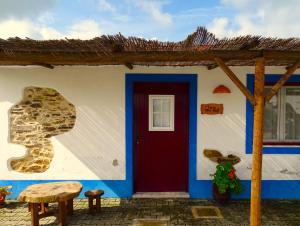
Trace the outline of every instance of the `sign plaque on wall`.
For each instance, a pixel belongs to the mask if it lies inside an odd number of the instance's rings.
[[[201,114],[215,115],[216,114],[223,114],[223,110],[224,110],[223,104],[207,103],[209,104],[201,104]]]

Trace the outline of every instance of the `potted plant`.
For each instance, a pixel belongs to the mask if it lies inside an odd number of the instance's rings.
[[[235,175],[235,170],[231,162],[220,162],[216,167],[216,172],[210,176],[214,177],[213,178],[213,196],[216,201],[221,204],[227,204],[229,201],[231,197],[231,192],[233,193],[237,193],[237,194],[241,193],[243,189],[239,178]]]
[[[11,192],[9,190],[13,187],[11,186],[0,186],[0,208],[3,208],[5,203],[5,199],[7,195],[11,194]]]

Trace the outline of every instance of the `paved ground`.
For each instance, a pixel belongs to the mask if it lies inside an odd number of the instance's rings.
[[[191,206],[217,206],[214,202],[205,200],[191,199],[134,199],[130,200],[124,199],[102,199],[102,213],[90,216],[87,212],[88,207],[87,200],[83,199],[74,201],[75,210],[74,215],[69,218],[69,225],[113,225],[115,226],[136,225],[137,219],[150,219],[167,220],[168,225],[209,225],[218,226],[222,225],[231,226],[238,226],[249,225],[249,201],[233,201],[229,206],[219,206],[224,219],[194,219],[191,210]],[[262,212],[263,210],[262,225],[275,226],[300,226],[300,200],[295,200],[291,201],[285,200],[279,201],[263,201]],[[5,209],[0,209],[0,226],[13,225],[30,225],[30,216],[26,204],[13,202],[9,202]],[[48,217],[40,221],[42,225],[57,225],[56,217]],[[50,206],[55,208],[56,206]]]

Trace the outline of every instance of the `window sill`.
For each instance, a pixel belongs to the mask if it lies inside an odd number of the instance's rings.
[[[263,145],[266,146],[300,146],[300,142],[275,142],[269,141],[271,142],[264,142]]]
[[[299,146],[297,145],[265,145],[264,143],[263,148],[263,154],[300,154],[300,144]],[[248,145],[246,149],[246,154],[252,154],[252,145]]]
[[[270,146],[264,145],[263,148],[263,154],[300,154],[300,146],[292,145],[276,145]]]

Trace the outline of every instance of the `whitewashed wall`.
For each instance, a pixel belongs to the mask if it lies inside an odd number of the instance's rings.
[[[238,173],[242,179],[250,179],[251,167],[251,155],[245,155],[245,98],[220,69],[208,70],[203,67],[135,67],[133,71],[121,66],[86,67],[82,66],[70,67],[57,67],[52,70],[40,67],[0,67],[0,76],[0,178],[5,180],[12,179],[97,179],[114,180],[125,179],[125,73],[198,73],[198,96],[197,174],[197,179],[210,179],[209,174],[214,171],[215,164],[204,158],[202,153],[204,148],[215,148],[225,154],[233,153],[241,157],[242,161],[236,166]],[[10,170],[7,163],[7,159],[24,155],[25,147],[8,143],[8,112],[10,107],[21,100],[23,89],[27,86],[37,86],[54,88],[76,106],[77,114],[77,120],[74,129],[67,133],[51,138],[54,145],[55,155],[50,169],[43,174],[22,174]],[[263,162],[263,179],[270,179],[279,180],[300,178],[300,155],[265,155]],[[201,103],[224,103],[224,114],[218,116],[200,115],[200,107]],[[253,73],[254,67],[234,67],[233,70],[245,84],[247,73]],[[232,94],[212,94],[213,89],[222,83],[231,89]],[[284,73],[284,68],[268,68],[266,73]],[[279,172],[285,169],[289,170],[284,174]],[[117,165],[113,164],[113,160],[117,160]]]
[[[1,155],[0,162],[0,179],[117,179],[125,179],[125,132],[124,113],[125,101],[124,97],[125,89],[124,81],[125,83],[124,71],[110,67],[103,68],[89,67],[58,67],[53,70],[37,67],[20,67],[16,68],[0,68],[0,151]],[[25,147],[8,143],[8,112],[10,107],[21,100],[23,89],[27,86],[37,86],[54,88],[58,91],[68,100],[75,105],[77,113],[77,118],[75,126],[70,132],[50,138],[53,142],[55,154],[49,170],[41,174],[23,174],[8,170],[7,160],[10,158],[24,155]],[[116,158],[118,165],[113,167],[113,162]]]

